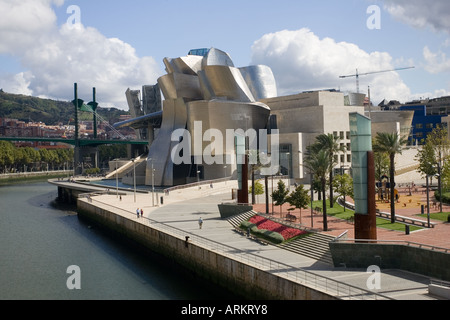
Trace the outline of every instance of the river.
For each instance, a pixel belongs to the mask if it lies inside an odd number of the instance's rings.
[[[78,218],[74,209],[56,204],[57,188],[44,181],[0,186],[0,300],[211,300],[226,299],[230,298],[229,294],[212,287],[172,266],[161,257],[145,253]],[[80,289],[70,289],[67,284],[69,278],[80,284]],[[67,270],[72,266],[78,266],[79,272]]]

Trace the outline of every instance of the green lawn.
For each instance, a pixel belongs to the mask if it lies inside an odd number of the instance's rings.
[[[345,212],[343,207],[336,203],[333,208],[330,208],[329,201],[327,199],[327,216],[331,216],[337,218],[346,220],[354,216],[354,211],[351,210],[346,207]],[[376,218],[376,223],[377,227],[404,232],[405,230],[405,225],[401,223],[395,223],[393,224],[388,220],[380,218]],[[313,208],[318,207],[322,208],[322,201],[313,201]],[[415,226],[410,226],[410,231],[421,230],[423,228]]]
[[[438,220],[443,221],[448,221],[448,217],[450,214],[449,212],[444,212],[442,213],[430,213],[430,219]],[[428,219],[427,218],[427,214],[419,214],[418,216],[422,218]]]

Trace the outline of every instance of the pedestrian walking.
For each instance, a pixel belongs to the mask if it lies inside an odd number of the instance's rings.
[[[136,209],[137,218],[139,218],[140,212],[139,208]]]
[[[140,211],[141,217],[143,217],[143,212],[144,214],[142,207]]]
[[[203,221],[201,217],[200,218],[198,221],[199,225],[199,229],[202,229]]]

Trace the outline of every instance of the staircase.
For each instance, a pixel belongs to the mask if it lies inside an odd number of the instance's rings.
[[[238,228],[242,222],[247,220],[256,214],[257,213],[253,211],[249,211],[247,212],[230,217],[226,219],[233,227]]]
[[[333,264],[331,253],[329,248],[329,244],[335,237],[318,233],[311,233],[310,235],[285,243],[280,244],[276,246],[282,249],[286,250],[329,264]],[[227,218],[227,220],[231,225],[237,229],[240,226],[241,222],[247,220],[251,217],[257,213],[253,211],[249,211],[244,213]]]
[[[277,246],[281,248],[289,251],[294,252],[307,257],[312,258],[327,264],[333,264],[331,253],[329,248],[329,244],[335,237],[319,233],[312,233],[310,235],[285,243],[283,243]]]

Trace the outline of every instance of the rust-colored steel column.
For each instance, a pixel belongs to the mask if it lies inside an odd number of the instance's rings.
[[[248,168],[249,158],[247,154],[246,153],[244,163],[242,166],[242,189],[238,191],[238,203],[241,204],[248,204],[249,202],[248,181]]]
[[[367,153],[367,195],[368,214],[355,213],[355,224],[354,228],[355,232],[355,239],[362,239],[375,240],[377,239],[376,220],[375,188],[375,175],[374,154],[372,150]]]

